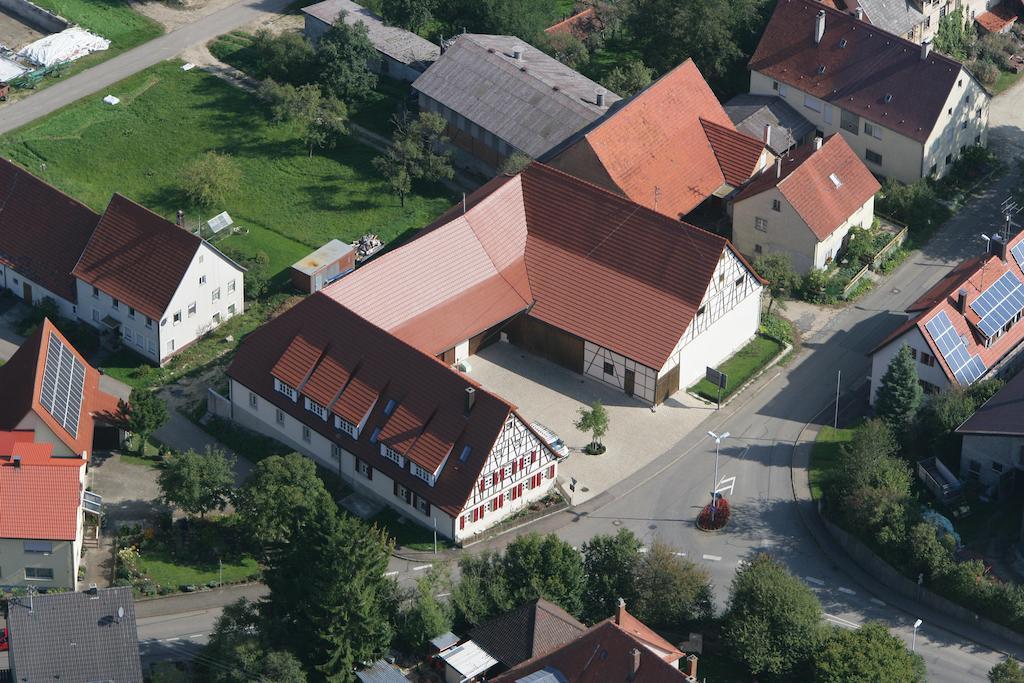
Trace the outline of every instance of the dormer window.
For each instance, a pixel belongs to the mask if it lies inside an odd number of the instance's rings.
[[[417,477],[423,480],[433,487],[435,479],[433,474],[429,472],[415,463],[412,463],[411,468],[413,474]]]
[[[326,422],[328,415],[328,411],[326,407],[307,397],[305,397],[305,406],[307,410],[313,413]]]
[[[399,467],[404,468],[405,458],[395,450],[384,444],[381,444],[380,453],[386,458],[396,463]]]
[[[829,178],[837,190],[839,188],[843,185],[840,179],[835,173],[829,174]]]
[[[358,437],[358,430],[356,426],[349,422],[337,416],[335,416],[334,422],[335,428],[347,434],[356,440]]]
[[[274,385],[275,391],[283,394],[293,401],[297,401],[298,393],[295,388],[280,380],[275,377],[274,380]]]

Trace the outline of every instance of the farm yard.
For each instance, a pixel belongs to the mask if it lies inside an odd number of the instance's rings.
[[[367,232],[375,232],[386,242],[429,223],[449,206],[453,198],[440,186],[429,193],[408,195],[404,209],[370,164],[377,152],[350,137],[342,138],[335,149],[316,152],[312,158],[297,132],[286,126],[273,125],[254,96],[200,70],[184,72],[179,61],[168,61],[144,71],[108,89],[122,101],[111,107],[95,95],[0,138],[0,153],[101,212],[114,192],[120,192],[170,219],[182,208],[193,222],[200,217],[197,210],[188,206],[179,185],[184,166],[209,150],[232,156],[241,171],[241,181],[221,205],[203,212],[202,219],[226,210],[244,230],[217,243],[249,254],[266,252],[272,273],[280,271],[332,237],[348,242]]]

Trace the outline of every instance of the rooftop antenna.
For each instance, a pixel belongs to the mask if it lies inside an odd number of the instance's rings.
[[[981,282],[980,291],[984,292],[984,282],[985,268],[989,259],[988,258],[991,254],[991,238],[986,234],[982,232],[981,237],[985,245],[986,258],[982,260],[981,275]]]

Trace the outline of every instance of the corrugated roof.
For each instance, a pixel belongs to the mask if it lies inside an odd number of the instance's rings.
[[[413,348],[322,293],[313,294],[245,338],[228,369],[228,375],[296,419],[323,435],[449,514],[455,515],[463,508],[497,438],[514,407],[432,357]],[[357,441],[334,428],[333,420],[324,422],[305,409],[302,401],[295,403],[274,390],[271,371],[296,339],[311,340],[308,345],[317,347],[322,339],[329,340],[311,379],[328,359],[343,368],[349,379],[339,377],[337,384],[338,398],[326,407],[355,425],[365,417],[366,425]],[[471,451],[465,462],[449,457],[433,486],[381,455],[379,443],[369,443],[375,429],[390,430],[391,419],[400,419],[403,427],[396,434],[396,445],[403,444],[402,435],[414,434],[413,446],[400,453],[430,471],[435,471],[438,444],[452,444],[451,450],[460,454],[466,445]],[[465,413],[466,388],[475,387],[475,403],[469,415]],[[390,417],[384,413],[390,398],[396,401],[396,409]],[[327,376],[321,389],[325,393],[337,393],[326,388]]]
[[[814,150],[814,143],[809,143],[780,158],[782,165],[780,174],[774,166],[766,169],[733,200],[737,203],[777,187],[818,240],[824,240],[845,222],[882,187],[841,135],[835,134],[826,139],[819,150]],[[837,187],[833,177],[840,183]]]
[[[368,668],[355,672],[357,679],[362,683],[408,683],[409,679],[404,675],[398,667],[383,660],[377,660]]]
[[[943,111],[950,93],[961,76],[961,64],[934,51],[925,59],[921,59],[922,47],[813,0],[780,0],[749,63],[749,68],[815,97],[854,113],[919,142],[926,141]],[[818,11],[825,12],[825,31],[819,45],[813,40]]]
[[[975,434],[1013,436],[1024,436],[1024,373],[1018,373],[999,391],[984,404],[955,431],[962,434]]]
[[[437,59],[440,54],[440,47],[416,34],[401,28],[386,25],[380,17],[364,7],[350,0],[325,0],[325,1],[302,8],[303,12],[329,25],[334,24],[341,12],[346,12],[345,21],[349,26],[360,22],[366,25],[370,41],[378,51],[404,64],[426,64]]]
[[[97,589],[96,596],[74,592],[33,596],[30,603],[29,598],[15,598],[11,600],[8,616],[11,667],[17,681],[65,681],[69,683],[84,683],[90,681],[138,682],[143,680],[134,607],[131,587]],[[123,616],[118,615],[119,608],[123,609]]]
[[[797,145],[815,130],[815,126],[781,98],[749,94],[739,94],[723,106],[737,129],[754,138],[763,139],[765,125],[771,125],[771,140],[768,145],[769,149],[777,155]]]
[[[80,472],[86,461],[74,457],[52,458],[52,443],[33,443],[34,433],[28,432],[13,435],[17,441],[10,448],[0,451],[0,539],[21,539],[71,541],[77,537],[78,525],[78,511],[81,498]],[[15,466],[14,457],[20,458],[20,465]]]
[[[916,26],[925,22],[925,16],[914,3],[908,0],[855,0],[855,4],[859,5],[864,10],[864,14],[869,23],[893,34],[904,36],[913,30]]]
[[[735,127],[703,78],[693,61],[688,59],[588,129],[569,140],[543,159],[549,165],[624,195],[633,201],[678,220],[728,183],[722,168],[735,169],[730,158],[718,159],[702,121],[735,132]],[[732,180],[739,183],[741,173],[732,173]],[[756,170],[752,166],[744,181]]]
[[[530,156],[536,158],[603,115],[608,106],[621,98],[610,92],[605,93],[605,107],[597,106],[595,92],[601,86],[515,36],[463,34],[413,84],[414,89],[435,100]],[[512,56],[516,45],[524,49],[523,59],[519,61]]]
[[[469,637],[490,655],[509,669],[531,658],[541,656],[578,637],[587,630],[585,626],[558,606],[542,598],[538,599],[496,617],[476,627],[469,633]]]
[[[334,263],[354,250],[352,245],[333,239],[292,265],[293,269],[308,275],[312,274],[324,267]]]
[[[200,238],[119,194],[114,194],[72,274],[155,320],[161,319],[202,242]]]
[[[0,263],[15,270],[59,296],[71,302],[77,302],[75,279],[72,272],[99,220],[100,216],[87,207],[7,160],[0,158]]]

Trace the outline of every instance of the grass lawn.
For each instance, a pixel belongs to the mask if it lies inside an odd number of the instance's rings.
[[[272,126],[254,96],[200,70],[182,72],[176,59],[152,67],[105,90],[123,99],[116,108],[103,104],[98,96],[87,98],[0,138],[0,152],[99,211],[104,208],[113,192],[120,192],[169,218],[184,207],[190,221],[226,210],[249,233],[229,236],[217,244],[236,247],[245,253],[267,252],[273,273],[281,270],[332,238],[350,241],[369,231],[387,241],[409,229],[428,224],[450,205],[453,198],[441,188],[408,197],[404,209],[370,165],[376,152],[351,138],[343,138],[335,149],[310,158],[304,145],[290,127]],[[243,173],[240,185],[220,206],[201,212],[187,206],[177,181],[187,164],[210,149],[232,155]]]
[[[812,450],[809,468],[809,479],[812,496],[816,499],[820,499],[822,495],[822,482],[837,465],[840,459],[842,445],[852,440],[854,429],[836,429],[826,426],[821,429]]]
[[[185,585],[204,585],[210,582],[222,581],[226,583],[239,582],[260,571],[255,559],[248,557],[232,562],[225,562],[220,568],[216,562],[208,563],[178,564],[173,556],[165,550],[159,550],[142,552],[139,562],[139,570],[157,584],[162,586],[179,587]]]
[[[382,511],[367,521],[384,529],[395,542],[396,546],[410,550],[428,552],[433,550],[433,530],[421,525],[405,517],[390,507],[385,507]],[[453,547],[451,543],[438,533],[437,546],[439,550]]]
[[[784,347],[780,342],[760,334],[717,368],[727,375],[727,384],[722,393],[722,400],[729,396],[779,354]],[[704,378],[689,390],[710,401],[718,401],[718,389]]]
[[[1001,70],[996,82],[992,85],[990,89],[993,94],[997,95],[1013,86],[1021,76],[1021,74]]]

